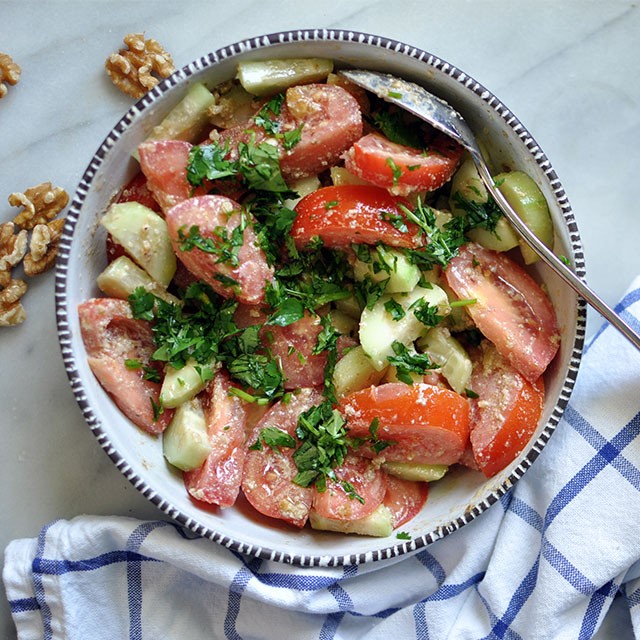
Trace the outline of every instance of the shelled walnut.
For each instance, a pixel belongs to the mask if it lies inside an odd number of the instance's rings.
[[[65,218],[54,219],[68,203],[69,197],[65,190],[46,182],[19,192],[12,193],[7,200],[13,206],[22,207],[22,211],[11,222],[0,223],[0,326],[13,326],[24,322],[26,315],[21,299],[27,289],[27,283],[13,277],[12,270],[21,263],[26,276],[33,277],[46,271],[54,264]]]
[[[9,199],[10,206],[23,207],[22,211],[14,218],[13,223],[24,229],[32,229],[39,224],[45,224],[54,218],[67,206],[69,199],[68,195],[64,189],[52,186],[51,182],[46,182],[27,189],[23,192],[17,192],[10,194]]]
[[[21,298],[27,290],[27,285],[24,281],[11,278],[9,273],[9,280],[5,286],[0,281],[0,326],[14,326],[23,322],[26,318],[26,312],[21,302]]]
[[[10,55],[0,52],[0,100],[4,97],[8,91],[7,84],[14,85],[18,83],[21,73],[21,69],[19,65],[15,63]]]
[[[157,85],[160,80],[154,74],[163,78],[168,77],[175,69],[172,57],[155,39],[144,39],[144,33],[133,33],[125,36],[124,41],[128,48],[120,50],[116,53],[111,54],[105,63],[105,68],[113,83],[124,92],[136,99],[140,98],[148,91]]]
[[[29,247],[29,252],[24,258],[23,265],[25,274],[30,277],[38,275],[49,269],[54,264],[57,254],[59,241],[65,221],[65,218],[53,220],[46,224],[39,224],[34,227],[31,237]]]

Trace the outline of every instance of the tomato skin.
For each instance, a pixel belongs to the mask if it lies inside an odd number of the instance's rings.
[[[386,440],[395,442],[381,451],[380,456],[389,461],[395,461],[450,465],[458,461],[465,449],[469,436],[469,403],[465,398],[451,390],[424,383],[409,385],[402,383],[388,383],[355,392],[341,399],[339,409],[348,420],[349,436],[354,437],[366,437],[370,435],[369,429],[373,420],[377,417],[379,426],[377,436],[381,440]],[[366,449],[361,447],[358,452],[366,456]]]
[[[390,510],[393,515],[394,523],[394,529],[414,518],[420,511],[427,502],[429,491],[429,483],[406,480],[388,474],[386,492],[382,503]]]
[[[487,477],[491,477],[506,467],[519,455],[535,432],[543,410],[545,391],[542,376],[532,383],[515,370],[497,351],[494,346],[485,341],[475,363],[470,384],[472,389],[480,397],[471,400],[472,416],[470,441],[475,461],[480,469]]]
[[[298,471],[293,459],[293,448],[283,448],[276,451],[264,445],[260,451],[247,448],[242,483],[242,489],[246,498],[256,510],[265,515],[282,520],[300,528],[305,525],[313,501],[314,489],[310,487],[302,487],[292,482]],[[323,395],[317,389],[303,389],[286,404],[280,400],[263,417],[249,434],[246,441],[247,447],[251,447],[258,439],[262,429],[269,426],[275,426],[295,437],[298,415],[323,401]]]
[[[386,217],[405,217],[399,204],[410,205],[407,201],[392,196],[383,188],[367,185],[340,185],[320,188],[304,197],[297,203],[295,209],[297,216],[293,224],[291,233],[298,248],[304,248],[315,237],[320,237],[326,247],[333,248],[347,248],[353,243],[375,244],[380,241],[389,246],[409,248],[416,248],[422,243],[416,228],[412,223],[406,223],[407,231],[398,230]]]
[[[166,221],[174,252],[191,273],[211,286],[217,293],[227,298],[232,297],[249,304],[258,304],[264,300],[266,283],[273,281],[273,270],[268,264],[263,250],[258,247],[256,236],[250,221],[243,232],[243,240],[237,256],[238,264],[234,266],[225,262],[219,262],[219,257],[196,247],[189,250],[181,250],[183,241],[180,237],[181,233],[186,236],[192,226],[197,226],[201,236],[219,242],[218,231],[225,230],[229,237],[241,222],[241,205],[230,199],[223,196],[199,196],[183,201],[166,212]],[[229,286],[218,278],[230,278],[236,282],[236,286]]]
[[[315,489],[313,508],[320,515],[329,519],[348,521],[366,517],[372,513],[382,502],[387,490],[386,474],[373,464],[370,460],[353,455],[348,455],[341,466],[334,469],[338,482],[328,479],[326,489],[322,492]],[[356,492],[364,501],[361,502],[347,493],[340,481],[345,481],[351,484]]]
[[[195,499],[225,507],[233,506],[240,490],[245,453],[244,441],[245,436],[246,413],[243,401],[237,397],[229,395],[231,385],[228,374],[221,369],[204,392],[204,408],[209,441],[212,446],[212,451],[200,468],[184,473],[184,482],[188,491]]]
[[[560,338],[555,311],[548,297],[526,271],[504,254],[493,251],[474,243],[469,243],[460,248],[458,256],[451,261],[444,273],[447,283],[459,298],[477,300],[466,308],[480,332],[494,344],[499,352],[525,377],[531,382],[535,382],[543,373],[558,351]]]
[[[173,409],[165,409],[155,420],[153,405],[159,406],[161,384],[144,379],[144,369],[128,369],[125,365],[126,359],[137,360],[144,366],[156,367],[152,359],[155,348],[150,322],[133,318],[128,302],[119,299],[100,298],[87,300],[78,306],[80,327],[89,365],[101,385],[124,414],[135,424],[147,432],[155,435],[161,433],[168,425],[173,415]]]
[[[345,156],[345,167],[352,173],[364,180],[388,189],[393,193],[404,195],[417,191],[432,191],[438,189],[450,180],[458,165],[462,156],[462,148],[444,134],[436,133],[426,154],[421,150],[392,142],[378,133],[369,133],[354,144]],[[394,176],[394,171],[400,174]]]

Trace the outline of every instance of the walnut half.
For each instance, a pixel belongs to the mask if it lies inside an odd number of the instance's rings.
[[[113,83],[121,90],[136,99],[140,98],[151,89],[157,85],[159,81],[152,73],[166,79],[175,69],[171,55],[154,39],[144,39],[144,33],[133,33],[125,36],[124,41],[128,48],[120,50],[116,53],[111,54],[105,63],[105,68]]]
[[[21,280],[10,279],[6,286],[0,284],[0,326],[13,326],[22,323],[26,318],[26,312],[20,300],[27,289],[27,284]]]
[[[24,258],[23,265],[25,274],[30,277],[38,275],[49,269],[54,263],[57,255],[60,236],[65,222],[65,218],[62,218],[51,221],[46,224],[39,224],[34,227],[29,244],[30,251]]]
[[[11,206],[23,207],[22,211],[14,218],[13,223],[24,229],[32,229],[39,224],[46,224],[68,205],[69,197],[64,189],[52,186],[51,182],[47,182],[28,188],[23,192],[17,192],[10,194],[8,200]]]
[[[6,94],[8,90],[6,84],[13,85],[17,84],[21,74],[21,69],[19,65],[15,63],[10,55],[0,52],[0,99],[2,99]]]

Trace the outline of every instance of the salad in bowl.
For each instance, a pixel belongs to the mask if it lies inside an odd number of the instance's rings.
[[[192,80],[179,100],[131,146],[127,177],[96,217],[91,289],[65,310],[77,318],[79,359],[93,392],[107,400],[119,441],[138,441],[143,454],[134,464],[154,468],[149,484],[136,472],[135,476],[162,508],[195,530],[244,551],[265,554],[260,543],[243,544],[247,536],[266,542],[268,556],[305,563],[309,555],[288,556],[289,540],[319,541],[310,562],[344,562],[348,555],[326,555],[326,547],[380,549],[404,552],[458,527],[497,498],[533,460],[532,446],[541,448],[553,429],[559,388],[567,398],[566,366],[576,364],[571,313],[557,307],[557,286],[548,273],[541,279],[535,255],[523,244],[486,191],[472,163],[456,143],[419,120],[347,81],[339,72],[343,60],[318,55],[273,57],[262,54],[234,60],[233,73],[219,81]],[[548,200],[533,174],[501,163],[495,170],[495,183],[526,222],[550,247],[561,238]],[[182,492],[178,511],[163,495],[161,477],[170,478],[172,497]],[[236,530],[223,541],[217,537],[229,524]],[[432,501],[438,529],[428,525]]]

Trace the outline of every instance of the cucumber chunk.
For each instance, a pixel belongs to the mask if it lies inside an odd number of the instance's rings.
[[[246,91],[254,95],[266,96],[278,93],[294,85],[324,81],[333,69],[333,61],[328,59],[314,58],[306,58],[304,59],[289,59],[239,62],[237,72],[237,77]]]
[[[382,466],[384,470],[390,474],[405,480],[430,482],[440,480],[446,473],[449,467],[446,465],[435,465],[401,462],[385,462]]]
[[[162,217],[150,209],[136,202],[112,204],[100,222],[111,235],[116,242],[122,246],[138,265],[145,269],[152,278],[166,288],[172,280],[176,270],[176,257],[173,251],[166,223]]]
[[[478,173],[471,157],[467,157],[451,180],[451,195],[449,203],[452,211],[455,215],[465,215],[464,209],[459,206],[454,196],[457,192],[469,201],[483,204],[487,202],[489,197],[485,186]],[[489,249],[497,251],[507,251],[519,245],[519,236],[505,217],[500,217],[494,231],[478,228],[470,230],[467,235],[474,241]]]
[[[431,306],[437,307],[437,315],[446,316],[450,311],[448,299],[443,289],[434,284],[430,288],[416,287],[413,291],[406,293],[399,293],[392,295],[383,295],[376,303],[373,308],[364,310],[361,317],[359,330],[360,342],[365,352],[370,356],[373,366],[378,370],[384,369],[388,364],[387,357],[394,354],[392,345],[396,340],[408,347],[422,334],[428,329],[419,321],[410,307],[420,300],[424,300]],[[395,321],[385,306],[392,300],[401,306],[405,314],[401,319]]]
[[[189,88],[185,96],[169,113],[162,122],[154,127],[146,140],[182,140],[190,142],[198,141],[209,121],[207,112],[209,108],[215,101],[215,97],[203,83],[194,83]]]
[[[380,282],[388,278],[385,293],[395,293],[412,291],[420,281],[421,273],[418,267],[410,262],[405,254],[395,249],[386,249],[382,251],[370,250],[371,262],[365,262],[357,258],[353,264],[355,280],[361,281],[368,277],[374,282]]]
[[[447,380],[452,389],[458,393],[463,394],[465,389],[468,388],[472,370],[472,364],[471,360],[458,340],[451,336],[449,330],[443,327],[434,327],[418,340],[417,345],[420,350],[428,354],[433,362],[440,365],[439,371]]]
[[[109,297],[127,299],[138,287],[142,287],[151,293],[164,300],[176,304],[180,304],[180,300],[166,291],[164,287],[150,277],[148,273],[135,264],[131,259],[124,255],[117,258],[107,266],[97,278],[98,287]]]
[[[501,192],[515,211],[534,234],[548,247],[552,250],[554,241],[554,233],[553,224],[547,202],[541,190],[532,178],[524,172],[518,171],[505,172],[495,176],[495,182]],[[519,239],[521,253],[526,264],[532,264],[539,259],[536,253],[523,240]]]
[[[373,513],[363,518],[347,521],[337,520],[326,518],[320,515],[312,509],[309,515],[310,524],[313,529],[331,531],[343,533],[350,533],[375,537],[386,537],[391,535],[393,531],[393,516],[391,512],[385,505],[381,504],[377,508]]]
[[[163,453],[168,462],[174,466],[184,471],[188,471],[200,467],[212,450],[208,437],[205,417],[201,404],[197,398],[177,407],[171,422],[163,433]]]
[[[166,365],[165,375],[161,389],[161,396],[164,406],[171,408],[177,407],[182,404],[190,400],[201,391],[203,390],[207,383],[203,378],[200,372],[213,372],[214,367],[210,365],[198,365],[194,360],[190,360],[182,368],[177,369],[170,365]]]
[[[337,397],[343,397],[352,393],[379,383],[384,374],[384,369],[380,370],[375,368],[371,360],[364,351],[363,347],[359,345],[346,352],[342,358],[336,363],[333,374],[333,380]]]

